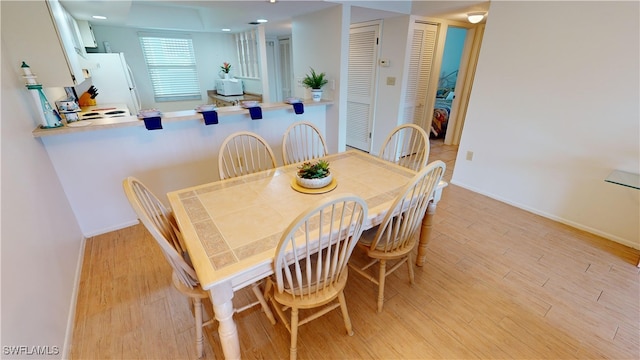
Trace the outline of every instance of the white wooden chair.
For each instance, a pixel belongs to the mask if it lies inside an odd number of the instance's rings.
[[[192,266],[172,212],[168,211],[153,193],[134,177],[128,177],[123,182],[124,191],[132,207],[140,220],[159,245],[165,257],[173,269],[172,282],[175,288],[193,301],[196,333],[196,351],[199,358],[203,356],[203,327],[212,324],[215,320],[213,318],[203,323],[202,299],[209,297],[209,293],[201,288],[195,271]],[[235,311],[239,312],[259,304],[273,325],[275,323],[275,319],[259,287],[259,283],[253,283],[252,289],[258,300]]]
[[[309,122],[302,121],[291,124],[285,132],[282,142],[282,153],[284,164],[287,165],[294,163],[306,161],[326,156],[328,152],[325,140],[316,126]]]
[[[384,141],[380,152],[379,157],[383,159],[417,171],[421,170],[427,163],[429,155],[430,147],[428,134],[420,127],[414,124],[404,124],[394,128]]]
[[[377,312],[381,312],[383,308],[385,278],[406,262],[408,268],[410,283],[414,283],[413,263],[411,259],[411,253],[418,242],[422,221],[429,203],[433,197],[434,190],[440,181],[445,170],[445,163],[439,160],[433,162],[419,172],[399,193],[380,225],[363,233],[357,247],[365,252],[373,260],[364,266],[357,266],[352,262],[349,266],[359,274],[378,285]],[[379,262],[379,267],[377,276],[371,274],[368,268]],[[387,264],[389,260],[396,262],[387,270]]]
[[[307,323],[339,307],[341,308],[347,334],[353,335],[352,327],[343,291],[348,277],[348,260],[362,232],[362,225],[367,213],[367,206],[363,199],[351,194],[337,194],[319,202],[298,216],[284,232],[277,247],[274,262],[274,274],[267,282],[267,298],[271,300],[276,312],[291,334],[290,359],[296,359],[298,327]],[[318,307],[323,307],[303,319],[299,319],[299,309],[313,309]],[[284,313],[290,309],[290,322]]]
[[[254,133],[246,131],[241,131],[229,135],[223,142],[220,148],[218,162],[220,178],[224,179],[236,177],[261,171],[276,168],[276,162],[274,153],[264,138]]]

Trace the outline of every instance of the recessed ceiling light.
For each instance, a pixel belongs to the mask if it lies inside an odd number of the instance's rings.
[[[261,23],[266,23],[269,21],[265,19],[257,19],[256,22]]]
[[[105,20],[108,18],[104,16],[95,15],[91,17],[95,19]]]
[[[222,29],[221,30],[221,31],[225,32],[229,32],[232,30],[228,28],[224,28]]]

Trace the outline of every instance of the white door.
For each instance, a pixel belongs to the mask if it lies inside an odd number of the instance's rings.
[[[367,25],[356,25],[351,26],[350,32],[347,106],[347,122],[346,145],[366,151],[370,151],[371,141],[371,130],[373,126],[374,102],[375,96],[378,54],[379,24]]]
[[[428,90],[433,66],[438,29],[437,25],[432,24],[416,23],[412,40],[412,45],[409,63],[408,78],[406,85],[406,94],[404,106],[404,116],[403,123],[414,123],[420,126],[428,133],[430,132],[431,120],[432,116],[426,114],[426,103]]]

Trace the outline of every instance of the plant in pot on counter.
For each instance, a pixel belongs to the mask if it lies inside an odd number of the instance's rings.
[[[322,87],[328,83],[325,72],[320,73],[316,73],[314,69],[310,68],[311,72],[310,74],[306,74],[302,82],[303,86],[310,88],[312,93],[312,99],[317,102],[321,100],[322,94]]]
[[[229,78],[230,75],[229,74],[231,70],[231,64],[228,62],[224,62],[222,66],[221,64],[221,70],[220,74],[222,78]]]
[[[322,159],[312,163],[311,161],[305,162],[298,167],[296,180],[298,185],[307,188],[321,188],[327,186],[332,180],[332,176],[330,172],[329,163]]]

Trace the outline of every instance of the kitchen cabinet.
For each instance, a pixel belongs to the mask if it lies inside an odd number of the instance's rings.
[[[74,18],[64,9],[58,0],[38,1],[1,1],[1,12],[3,51],[7,51],[12,62],[12,66],[16,69],[16,73],[20,73],[20,66],[23,61],[27,63],[38,78],[39,82],[45,87],[61,87],[74,86],[83,82],[88,75],[82,69],[82,58],[86,53],[80,37],[78,28]]]
[[[79,29],[80,34],[82,43],[85,48],[97,48],[97,42],[91,25],[88,21],[84,20],[77,20],[77,24]]]

